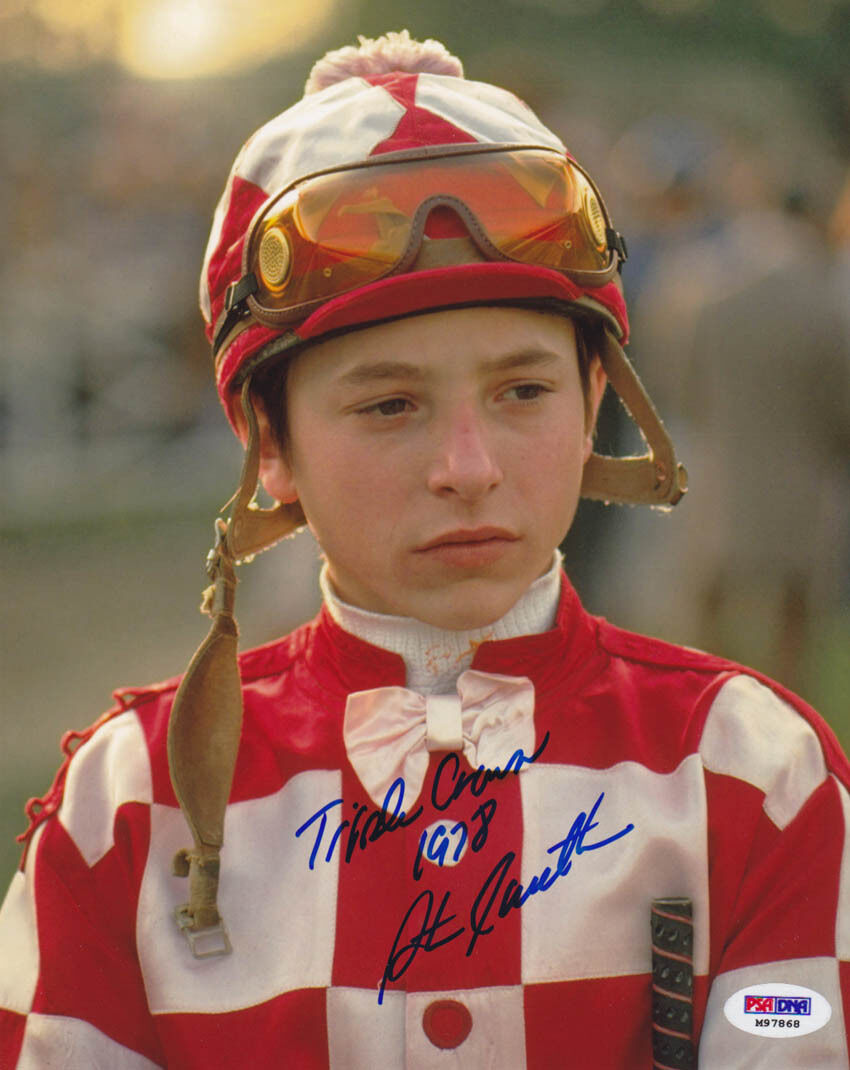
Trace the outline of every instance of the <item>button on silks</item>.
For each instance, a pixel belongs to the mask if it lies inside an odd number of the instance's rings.
[[[465,1040],[471,1031],[473,1022],[469,1009],[461,1002],[451,999],[433,1001],[428,1005],[423,1014],[423,1029],[431,1043],[442,1049],[451,1049],[459,1047]]]

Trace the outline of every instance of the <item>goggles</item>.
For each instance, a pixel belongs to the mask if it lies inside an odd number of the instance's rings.
[[[458,216],[484,260],[512,262],[557,270],[582,286],[602,286],[611,279],[626,255],[624,240],[612,227],[604,203],[588,175],[573,161],[551,148],[464,145],[400,152],[305,177],[271,198],[252,220],[243,249],[242,278],[227,289],[224,317],[215,333],[215,352],[248,309],[258,322],[270,327],[296,323],[325,302],[379,280],[411,270],[422,244],[448,209]],[[429,220],[435,209],[444,210]]]

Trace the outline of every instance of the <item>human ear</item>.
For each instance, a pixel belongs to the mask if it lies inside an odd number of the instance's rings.
[[[283,449],[273,431],[262,400],[253,395],[250,400],[256,420],[259,439],[259,466],[258,477],[265,491],[277,501],[289,504],[298,500],[298,493],[295,485],[294,474],[288,452]],[[237,434],[245,448],[247,447],[249,432],[248,422],[240,406],[235,406],[233,414]]]
[[[607,382],[607,375],[598,356],[594,356],[589,365],[587,375],[586,409],[585,430],[584,457],[585,463],[593,451],[593,440],[599,410]]]

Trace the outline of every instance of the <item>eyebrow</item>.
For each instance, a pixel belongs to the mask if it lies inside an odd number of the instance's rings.
[[[380,361],[358,364],[342,375],[339,380],[340,385],[359,386],[382,381],[402,378],[420,380],[425,378],[426,373],[421,365],[400,361]],[[485,359],[480,366],[485,373],[500,372],[523,367],[548,365],[561,359],[561,354],[545,348],[531,347],[515,351],[495,358]]]
[[[424,372],[420,366],[400,361],[381,361],[370,363],[363,363],[357,365],[342,375],[339,380],[339,384],[358,386],[390,379],[409,378],[420,379],[424,378]]]
[[[487,371],[494,371],[499,372],[529,366],[543,366],[551,364],[562,358],[563,354],[547,348],[527,347],[483,362],[483,368]]]

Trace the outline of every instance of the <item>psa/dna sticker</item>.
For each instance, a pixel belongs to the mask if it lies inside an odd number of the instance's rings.
[[[814,1032],[823,1027],[831,1019],[832,1009],[827,999],[815,991],[805,987],[781,983],[766,983],[744,987],[727,999],[724,1005],[724,1013],[728,1021],[738,1029],[754,1035],[781,1038],[794,1038]]]

